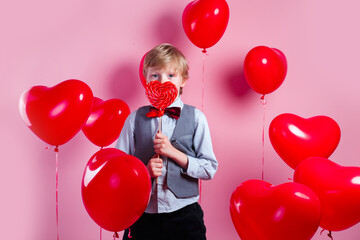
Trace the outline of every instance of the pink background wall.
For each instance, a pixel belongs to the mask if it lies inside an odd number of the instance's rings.
[[[1,31],[0,58],[1,99],[0,104],[1,117],[0,132],[1,159],[0,176],[1,195],[0,214],[0,239],[16,239],[43,240],[56,238],[55,205],[55,156],[53,150],[45,150],[46,144],[36,137],[25,125],[19,114],[18,101],[22,92],[35,85],[52,86],[64,80],[74,78],[84,81],[92,88],[95,96],[105,99],[120,98],[127,102],[132,110],[147,103],[138,76],[138,63],[145,52],[155,45],[164,42],[170,42],[182,50],[190,62],[190,78],[183,95],[183,100],[201,108],[201,90],[203,55],[185,36],[181,23],[182,12],[189,0],[168,1],[164,0],[140,1],[100,0],[26,1],[13,0],[0,2],[0,27]],[[340,144],[330,159],[342,165],[359,166],[360,102],[359,64],[360,48],[360,35],[358,29],[360,4],[355,0],[334,1],[318,0],[291,1],[285,0],[228,0],[230,11],[230,21],[223,38],[209,52],[205,65],[205,87],[204,110],[210,124],[215,152],[219,161],[219,169],[213,181],[203,183],[202,201],[209,240],[224,239],[238,239],[229,214],[229,200],[233,190],[243,181],[261,177],[261,138],[263,109],[259,99],[260,95],[252,91],[245,82],[242,68],[245,55],[252,48],[258,45],[264,45],[282,50],[288,58],[288,74],[282,86],[275,92],[267,96],[266,119],[266,128],[274,117],[287,111],[306,118],[318,115],[326,115],[337,121],[343,133]],[[88,160],[98,149],[81,132],[60,148],[60,181],[59,185],[60,239],[99,239],[99,228],[89,217],[82,204],[80,186],[84,167]],[[289,181],[294,172],[278,156],[272,147],[266,134],[265,145],[265,180],[276,185]],[[360,236],[360,224],[349,229],[333,233],[334,239],[358,240]],[[329,239],[318,231],[313,239]],[[112,239],[112,233],[104,232],[103,239]]]

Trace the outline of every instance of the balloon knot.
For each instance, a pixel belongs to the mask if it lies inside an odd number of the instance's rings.
[[[332,233],[330,230],[327,235],[331,240],[333,240]],[[325,230],[327,229],[323,229],[320,233],[320,236]]]
[[[205,48],[201,51],[205,54],[207,53],[207,50]]]
[[[58,146],[56,146],[54,150],[54,152],[59,152]]]
[[[265,94],[263,94],[261,98],[260,97],[261,102],[264,106],[264,108],[267,102],[265,98]]]
[[[119,238],[119,236],[118,232],[115,232],[113,236],[115,238]]]

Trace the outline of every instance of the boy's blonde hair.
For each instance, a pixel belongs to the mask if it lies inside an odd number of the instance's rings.
[[[156,46],[147,53],[144,60],[143,67],[143,75],[146,79],[148,68],[153,67],[161,69],[169,64],[171,64],[175,67],[175,71],[181,75],[183,79],[188,80],[188,71],[189,69],[187,60],[183,54],[175,47],[170,44],[164,43]]]

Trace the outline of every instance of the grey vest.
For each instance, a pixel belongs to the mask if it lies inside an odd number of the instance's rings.
[[[189,156],[196,157],[196,154],[193,147],[193,140],[195,129],[195,108],[185,104],[182,109],[181,114],[176,124],[172,138],[170,140],[171,144],[177,149]],[[153,134],[151,131],[150,118],[146,117],[146,113],[149,112],[149,106],[145,106],[138,109],[135,119],[135,152],[134,156],[138,158],[146,165],[155,154],[153,146]],[[181,172],[181,167],[174,161],[168,158],[167,185],[177,198],[182,198],[193,197],[199,195],[198,183],[198,179],[189,176]]]

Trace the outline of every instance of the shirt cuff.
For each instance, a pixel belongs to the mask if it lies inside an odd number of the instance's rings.
[[[181,168],[181,173],[185,174],[189,176],[192,176],[193,178],[192,174],[196,168],[194,165],[194,164],[196,161],[194,158],[188,155],[186,155],[188,159],[188,165],[187,170],[183,170],[185,169]]]

